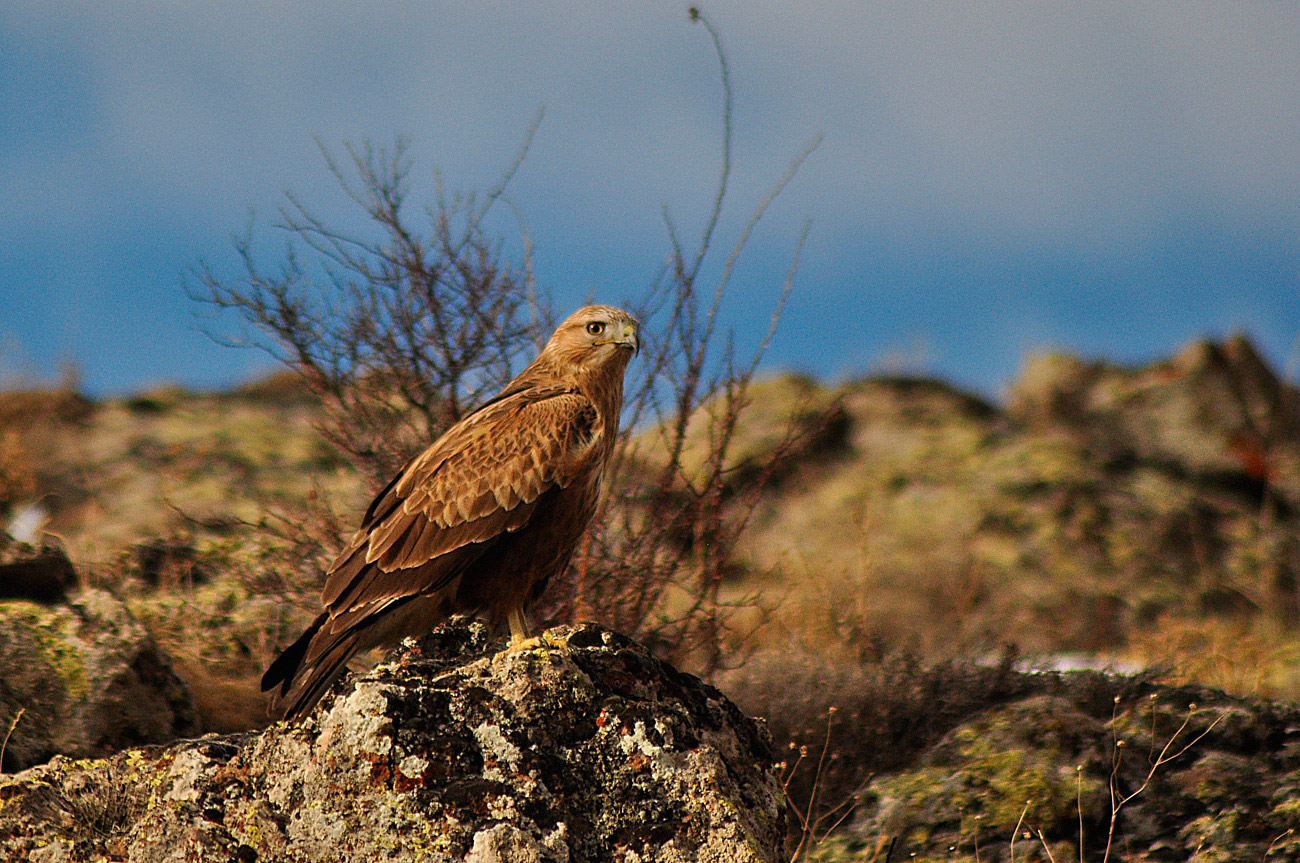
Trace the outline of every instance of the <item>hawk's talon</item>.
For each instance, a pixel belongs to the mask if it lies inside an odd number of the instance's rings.
[[[539,650],[545,651],[547,658],[551,660],[551,650],[565,646],[567,642],[544,633],[539,635],[520,639],[512,638],[510,644],[492,656],[491,664],[496,665],[503,662],[513,654],[531,652]]]

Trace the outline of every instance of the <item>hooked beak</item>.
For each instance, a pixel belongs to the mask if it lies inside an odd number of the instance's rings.
[[[617,345],[630,347],[633,351],[634,355],[638,355],[640,350],[640,343],[638,329],[636,324],[628,323],[623,326],[621,337],[616,342]]]

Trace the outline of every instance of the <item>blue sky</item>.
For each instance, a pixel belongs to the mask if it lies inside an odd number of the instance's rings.
[[[932,373],[996,397],[1030,351],[1059,349],[1131,363],[1168,354],[1192,338],[1247,330],[1280,368],[1300,337],[1300,8],[1292,4],[922,4],[807,1],[791,4],[704,3],[729,50],[735,93],[735,178],[722,237],[729,240],[799,150],[820,133],[824,141],[761,225],[740,268],[726,318],[743,340],[755,338],[804,220],[813,225],[788,313],[768,362],[833,378],[883,370]],[[323,165],[315,142],[411,139],[418,202],[433,198],[435,168],[451,188],[483,189],[509,164],[535,112],[547,114],[511,192],[536,248],[536,274],[564,310],[590,295],[615,302],[639,293],[667,254],[661,212],[667,205],[685,234],[700,229],[718,166],[721,92],[706,32],[687,23],[685,3],[197,2],[124,3],[45,0],[0,4],[0,384],[50,380],[72,362],[89,392],[108,395],[168,381],[199,387],[226,386],[268,367],[263,355],[215,345],[202,329],[234,333],[233,319],[202,320],[181,285],[197,260],[234,271],[230,240],[254,212],[263,239],[286,188],[345,225],[352,218]]]

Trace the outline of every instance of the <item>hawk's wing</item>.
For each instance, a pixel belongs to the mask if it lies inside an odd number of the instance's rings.
[[[588,398],[574,391],[557,387],[506,393],[457,423],[416,459],[409,463],[371,503],[359,531],[331,568],[322,599],[330,622],[327,628],[335,632],[400,599],[437,591],[482,554],[488,540],[526,525],[545,490],[569,485],[587,466],[583,456],[599,433],[597,410]]]
[[[324,612],[269,667],[262,680],[262,690],[279,689],[275,702],[289,701],[288,716],[300,715],[317,701],[353,653],[365,646],[364,632],[393,609],[412,599],[454,587],[456,578],[488,550],[494,538],[524,528],[549,490],[569,485],[589,470],[600,468],[584,456],[601,443],[598,411],[586,396],[565,387],[523,387],[505,392],[452,427],[427,450],[407,465],[373,501],[359,530],[331,568],[323,594]]]

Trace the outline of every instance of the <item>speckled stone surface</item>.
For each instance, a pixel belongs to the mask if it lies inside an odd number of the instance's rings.
[[[765,731],[713,688],[656,660],[634,642],[595,626],[553,628],[531,649],[496,657],[481,625],[443,628],[358,681],[342,685],[302,726],[278,724],[257,735],[211,736],[163,748],[129,750],[106,760],[74,761],[62,758],[0,781],[0,859],[41,861],[111,859],[136,861],[329,860],[528,861],[774,861],[780,858],[787,813]]]
[[[105,756],[127,746],[166,742],[201,732],[199,719],[190,694],[146,630],[119,599],[100,589],[76,590],[64,603],[49,606],[23,600],[0,601],[0,739],[9,733],[13,716],[23,710],[4,748],[3,769],[12,770],[38,764],[59,753],[75,757]]]

